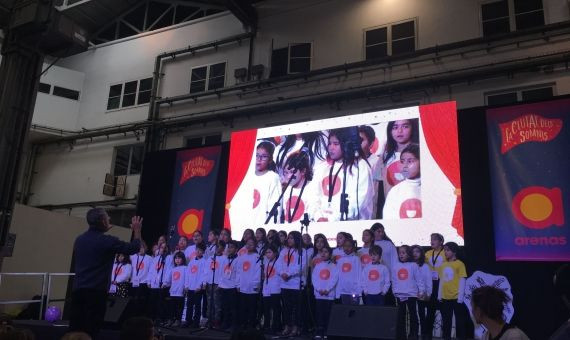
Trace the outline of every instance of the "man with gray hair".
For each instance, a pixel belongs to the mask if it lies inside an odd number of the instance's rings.
[[[110,218],[103,208],[95,208],[88,211],[86,217],[89,227],[87,231],[77,237],[75,241],[73,254],[75,263],[75,274],[71,306],[70,331],[84,331],[95,339],[102,325],[106,308],[107,295],[110,285],[112,267],[114,258],[116,253],[122,253],[128,256],[139,251],[141,243],[141,237],[142,217],[134,216],[131,221],[131,228],[133,232],[133,238],[131,242],[124,242],[113,236],[104,234],[112,227]]]

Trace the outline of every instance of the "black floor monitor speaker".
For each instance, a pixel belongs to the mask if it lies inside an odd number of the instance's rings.
[[[106,312],[104,318],[104,322],[106,326],[113,329],[119,326],[125,319],[129,317],[129,309],[133,309],[132,308],[131,298],[127,298],[109,297],[107,301],[107,305]]]
[[[333,337],[362,338],[385,339],[395,339],[396,335],[397,307],[377,306],[372,306],[338,305],[334,304],[332,308],[328,326],[327,335]]]

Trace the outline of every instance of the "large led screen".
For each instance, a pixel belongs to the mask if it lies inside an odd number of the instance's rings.
[[[429,244],[430,234],[434,232],[440,233],[448,240],[463,244],[463,231],[457,129],[457,115],[455,102],[442,103],[345,116],[233,133],[231,139],[226,206],[225,225],[237,237],[247,228],[264,228],[289,231],[299,230],[301,220],[309,220],[309,234],[322,233],[332,240],[339,231],[350,232],[358,241],[363,230],[379,221],[384,225],[388,236],[397,244]]]

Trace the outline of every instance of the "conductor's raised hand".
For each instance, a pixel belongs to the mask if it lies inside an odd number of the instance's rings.
[[[143,218],[139,216],[133,216],[131,220],[131,226],[130,224],[131,229],[135,232],[140,232],[142,227]]]

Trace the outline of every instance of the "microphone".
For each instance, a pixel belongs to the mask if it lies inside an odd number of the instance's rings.
[[[297,159],[294,165],[295,170],[296,169],[300,166],[302,161],[309,155],[310,155],[310,149],[305,145],[304,144],[298,152],[299,157]]]

